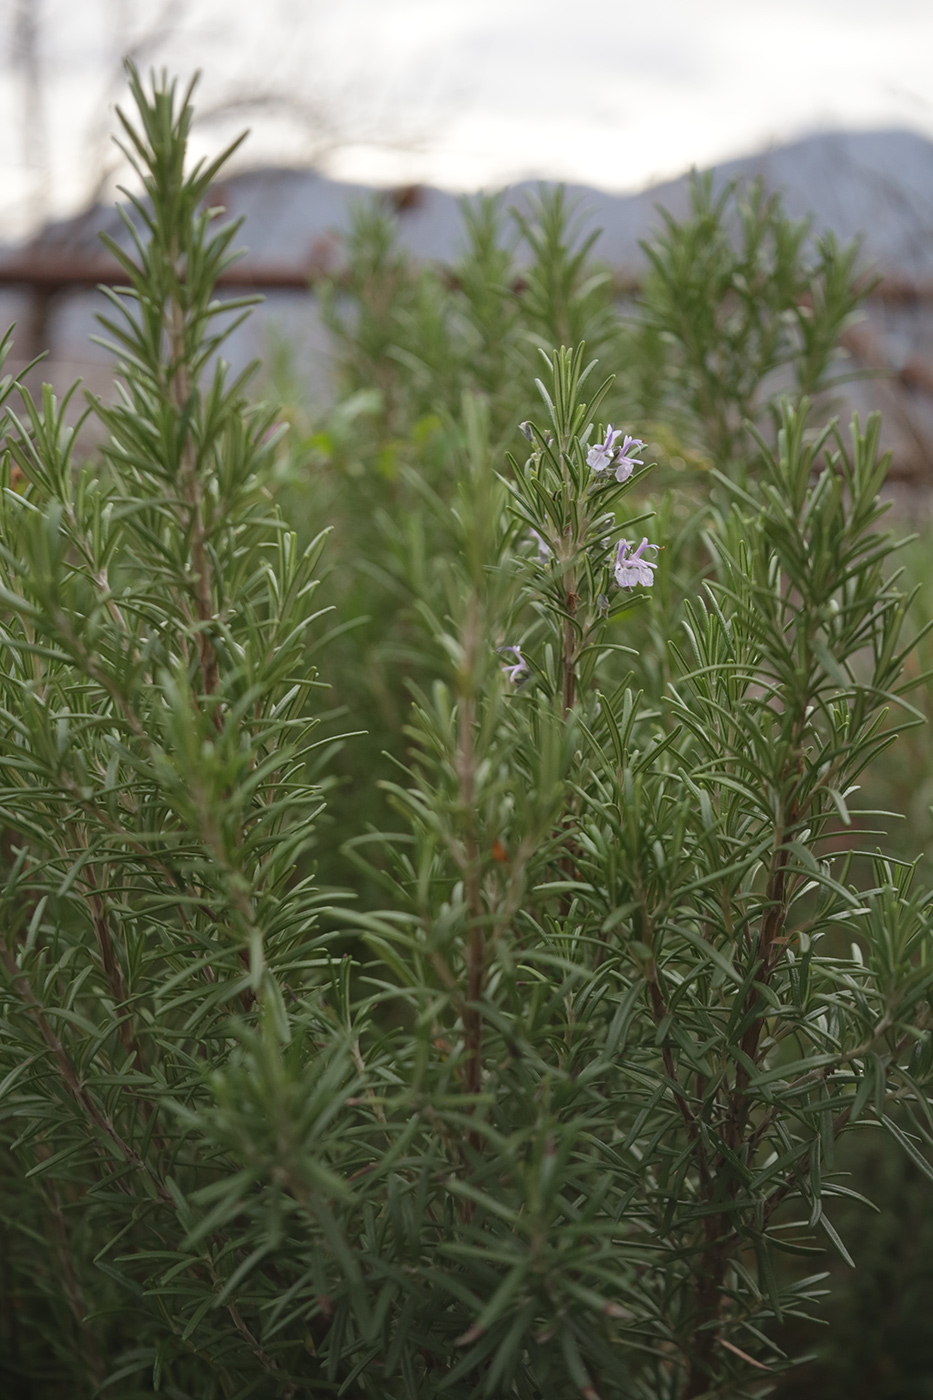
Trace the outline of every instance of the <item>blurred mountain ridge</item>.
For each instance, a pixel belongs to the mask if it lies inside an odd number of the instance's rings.
[[[780,193],[791,218],[812,218],[815,232],[832,229],[843,242],[860,236],[866,258],[884,271],[915,278],[933,277],[933,140],[907,129],[821,132],[712,167],[716,188],[731,180],[762,180],[767,191]],[[244,240],[253,261],[302,264],[314,255],[316,243],[348,228],[352,204],[368,197],[382,198],[399,213],[399,242],[417,256],[449,262],[457,253],[461,230],[460,204],[464,196],[427,185],[383,189],[334,180],[313,170],[266,166],[232,175],[215,188],[214,199],[236,216],[245,216]],[[639,243],[657,223],[659,204],[677,217],[687,210],[689,174],[632,193],[612,193],[589,186],[566,184],[567,191],[603,230],[597,249],[600,260],[620,268],[641,262]],[[106,231],[123,243],[127,238],[119,215],[114,207],[95,206],[84,214],[48,225],[30,243],[31,249],[99,253],[99,232]],[[530,179],[504,189],[505,203],[522,202],[527,193],[553,181]],[[16,250],[0,246],[0,265]]]
[[[908,130],[843,130],[818,133],[718,165],[711,172],[716,189],[731,180],[761,180],[767,192],[779,192],[790,217],[811,219],[814,233],[830,230],[843,242],[859,238],[865,269],[876,269],[898,293],[873,303],[859,333],[865,367],[887,375],[868,395],[856,387],[850,401],[861,410],[876,405],[885,411],[887,435],[903,464],[905,477],[920,477],[933,486],[933,140]],[[342,235],[350,228],[354,203],[375,197],[396,215],[399,244],[416,258],[450,264],[462,246],[462,196],[429,186],[380,189],[336,181],[312,170],[265,167],[234,174],[214,187],[210,200],[245,222],[238,241],[248,251],[236,276],[255,279],[265,303],[236,333],[224,353],[236,367],[267,355],[271,341],[291,346],[296,370],[316,396],[328,394],[328,343],[308,288],[315,276],[340,271]],[[74,218],[48,225],[27,245],[0,247],[0,322],[20,322],[19,354],[23,358],[47,348],[47,373],[57,385],[78,373],[97,391],[105,392],[110,370],[105,351],[88,343],[104,299],[94,288],[103,259],[101,231],[127,247],[132,239],[117,208],[97,206]],[[566,185],[582,230],[602,228],[593,255],[625,277],[636,281],[645,263],[639,244],[660,223],[659,206],[679,218],[689,209],[689,174],[633,193],[612,193],[585,186]],[[528,180],[502,191],[504,205],[522,206],[543,181]],[[48,280],[40,286],[14,274],[42,268]]]

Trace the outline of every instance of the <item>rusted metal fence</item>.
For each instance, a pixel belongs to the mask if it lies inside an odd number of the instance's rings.
[[[869,317],[846,332],[842,340],[856,370],[876,378],[880,387],[875,398],[896,431],[902,447],[895,455],[894,479],[933,487],[933,362],[912,352],[894,363],[872,312],[910,313],[930,320],[930,339],[933,343],[933,282],[911,280],[896,274],[881,277],[868,298]],[[24,291],[27,311],[18,324],[17,357],[27,361],[49,348],[51,314],[58,297],[126,282],[126,275],[114,259],[80,253],[26,249],[0,259],[0,289]],[[322,279],[336,275],[329,259],[313,259],[303,265],[246,260],[226,270],[219,279],[218,287],[233,294],[245,292],[311,294]],[[636,297],[640,286],[637,273],[620,269],[614,276],[619,297]]]

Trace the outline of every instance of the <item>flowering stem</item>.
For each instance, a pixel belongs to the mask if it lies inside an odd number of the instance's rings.
[[[574,585],[573,574],[568,574],[566,582],[566,591],[565,604],[568,615],[563,619],[562,650],[562,701],[563,715],[565,719],[576,702],[576,638],[574,624],[572,618],[576,611],[578,600]]]
[[[471,603],[466,630],[463,666],[464,685],[460,703],[457,766],[461,802],[465,820],[463,850],[464,884],[470,919],[470,927],[466,950],[467,990],[463,1016],[465,1055],[463,1086],[467,1094],[479,1094],[482,1080],[482,1023],[478,1004],[483,992],[486,953],[482,922],[482,893],[480,879],[480,855],[475,826],[475,759],[473,742],[475,715],[472,682],[479,626],[478,605],[475,597]],[[469,1134],[468,1141],[474,1143],[474,1134]]]
[[[186,429],[182,452],[181,493],[189,514],[187,525],[190,541],[196,615],[198,624],[197,645],[205,700],[213,695],[219,685],[219,673],[215,649],[207,628],[213,617],[211,572],[206,545],[201,485],[198,479],[196,453],[190,431]],[[185,321],[184,310],[177,296],[172,296],[170,304],[168,322],[171,361],[170,388],[172,401],[181,419],[187,410],[191,389],[185,364]],[[219,711],[215,710],[213,716],[214,727],[221,728],[222,722]],[[178,255],[174,259],[174,269],[178,270]]]
[[[747,1139],[748,1105],[746,1094],[751,1078],[746,1063],[759,1064],[764,1017],[755,1013],[760,1001],[760,986],[769,982],[774,971],[776,942],[786,922],[790,895],[787,885],[789,855],[785,844],[789,830],[793,831],[798,816],[797,801],[793,797],[786,812],[780,814],[775,828],[771,866],[765,893],[765,905],[756,948],[757,978],[747,993],[742,1019],[749,1022],[740,1046],[746,1059],[737,1065],[723,1136],[726,1146],[739,1158],[752,1149]],[[730,1212],[726,1211],[705,1217],[705,1246],[699,1262],[695,1290],[695,1323],[689,1352],[690,1363],[684,1400],[696,1400],[708,1392],[712,1370],[713,1349],[717,1340],[716,1322],[722,1314],[727,1269],[737,1243]],[[801,725],[795,731],[795,747],[799,747]],[[729,1195],[735,1198],[736,1182],[730,1182]],[[790,775],[790,765],[785,771],[785,781]],[[797,773],[802,763],[798,753]]]

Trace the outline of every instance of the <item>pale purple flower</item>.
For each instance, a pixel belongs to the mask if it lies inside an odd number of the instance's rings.
[[[508,677],[511,684],[516,685],[521,677],[528,673],[528,667],[518,646],[506,646],[499,649],[500,654],[511,654],[515,659],[514,663],[502,666],[503,673]]]
[[[658,545],[649,544],[647,538],[643,538],[637,549],[633,550],[629,540],[621,540],[617,546],[614,565],[615,579],[621,588],[632,588],[638,584],[649,586],[653,584],[656,563],[643,558],[643,554],[646,549],[658,550]]]
[[[589,449],[587,456],[587,465],[596,472],[600,473],[608,468],[611,464],[615,455],[615,443],[622,434],[620,430],[613,430],[611,423],[607,429],[605,440],[601,443],[597,443]]]
[[[636,465],[642,465],[642,460],[633,455],[645,446],[644,441],[614,429],[610,423],[607,428],[605,439],[589,449],[587,456],[587,465],[598,474],[614,468],[617,481],[621,483],[630,477]],[[619,437],[623,439],[621,447],[616,446]]]
[[[532,426],[529,421],[524,421],[519,424],[519,430],[526,439],[530,442],[534,442],[534,434]]]
[[[624,482],[632,473],[635,466],[643,464],[643,460],[632,455],[645,447],[645,442],[626,434],[623,440],[622,447],[617,450],[615,466],[617,481]]]

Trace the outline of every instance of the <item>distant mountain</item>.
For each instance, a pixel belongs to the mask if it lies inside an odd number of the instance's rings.
[[[427,187],[379,191],[337,182],[310,171],[268,168],[234,175],[214,189],[212,198],[245,221],[242,237],[253,267],[290,270],[298,289],[269,291],[264,306],[237,332],[226,352],[236,366],[267,352],[271,337],[293,345],[296,368],[318,394],[328,392],[328,344],[313,301],[300,287],[305,271],[340,267],[340,235],[348,229],[354,202],[376,195],[397,212],[399,241],[417,257],[447,262],[456,256],[462,237],[461,201],[450,193]],[[712,173],[716,187],[731,179],[760,178],[768,191],[780,191],[790,216],[811,218],[816,231],[833,230],[843,242],[860,236],[865,259],[889,277],[933,287],[933,142],[907,130],[821,133],[716,167]],[[877,405],[885,411],[886,437],[895,450],[902,475],[933,481],[933,302],[928,295],[901,303],[875,303],[859,332],[864,364],[891,368],[888,379],[851,390],[851,402],[861,410]],[[102,351],[87,343],[103,299],[91,290],[61,291],[41,305],[26,288],[0,287],[0,329],[16,318],[49,348],[52,379],[67,379],[81,372],[92,386],[106,393],[109,371]],[[688,208],[688,176],[633,194],[614,194],[584,187],[568,188],[603,231],[595,253],[605,263],[636,275],[644,259],[638,244],[658,222],[659,204],[679,217]],[[79,260],[99,256],[101,230],[126,244],[128,233],[115,209],[98,207],[75,219],[48,226],[29,248],[42,258]],[[530,182],[506,190],[506,201],[521,205],[535,185]],[[0,250],[0,267],[23,254],[23,249]],[[30,347],[28,334],[20,339],[20,354]]]
[[[821,133],[713,168],[717,186],[732,178],[761,178],[769,191],[780,191],[792,217],[812,216],[816,229],[833,229],[843,241],[862,235],[866,255],[885,271],[908,277],[933,277],[933,141],[907,130]],[[233,175],[215,190],[215,198],[233,214],[245,216],[244,240],[255,262],[300,265],[321,258],[331,234],[347,230],[351,204],[378,192],[363,187],[334,181],[312,171],[266,168]],[[567,187],[603,228],[598,255],[614,266],[632,267],[642,259],[638,245],[657,221],[658,203],[678,216],[687,209],[687,176],[632,194],[612,194],[582,186]],[[447,261],[456,253],[461,231],[458,196],[427,186],[380,193],[398,209],[401,242],[417,256]],[[113,209],[96,208],[81,217],[49,226],[32,245],[45,250],[97,251],[102,228],[122,240],[125,231]],[[520,203],[533,182],[509,188],[506,197]]]
[[[833,230],[843,242],[861,236],[866,257],[886,273],[917,279],[933,277],[933,141],[909,131],[826,132],[714,167],[714,183],[719,186],[731,179],[761,179],[769,192],[780,192],[788,214],[795,218],[811,217],[816,231]],[[678,216],[687,211],[687,176],[632,196],[610,197],[592,192],[606,231],[600,245],[601,256],[615,265],[638,259],[638,242],[657,221],[656,209],[659,204]]]

